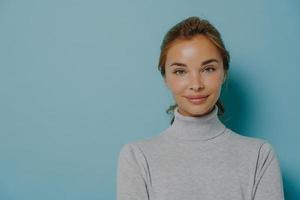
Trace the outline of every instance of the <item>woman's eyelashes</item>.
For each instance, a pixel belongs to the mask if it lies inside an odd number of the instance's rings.
[[[210,66],[208,67],[207,67],[203,70],[210,72],[216,71],[215,70],[215,68]]]
[[[182,75],[186,72],[185,71],[184,69],[175,69],[173,72],[174,74],[178,75]]]
[[[173,72],[174,74],[179,75],[180,75],[180,76],[185,74],[186,73],[187,73],[185,69],[175,69]],[[204,68],[203,71],[205,72],[209,72],[210,73],[215,71],[216,69],[216,68],[212,66],[208,66]]]

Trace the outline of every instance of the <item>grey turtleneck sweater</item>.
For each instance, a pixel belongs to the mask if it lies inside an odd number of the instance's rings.
[[[219,119],[217,113],[219,108],[215,106],[212,112],[200,117],[184,116],[180,114],[177,107],[174,113],[175,118],[173,124],[160,134],[153,137],[124,144],[119,154],[117,172],[117,200],[284,200],[281,172],[278,159],[276,153],[270,143],[262,139],[243,136],[238,134],[227,128]]]

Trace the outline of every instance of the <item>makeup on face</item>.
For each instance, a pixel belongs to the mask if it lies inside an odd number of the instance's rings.
[[[202,35],[201,36],[197,36],[191,40],[182,40],[175,43],[173,45],[169,50],[167,54],[166,65],[166,76],[165,81],[173,96],[176,103],[180,108],[182,112],[188,115],[200,115],[207,112],[217,102],[224,75],[222,58],[219,51],[215,45],[208,39]]]

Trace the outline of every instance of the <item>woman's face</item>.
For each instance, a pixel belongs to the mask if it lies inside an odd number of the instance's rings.
[[[189,40],[176,40],[167,53],[165,65],[165,76],[164,80],[166,85],[170,90],[179,108],[178,110],[182,115],[189,116],[198,116],[206,114],[212,110],[220,95],[221,91],[221,87],[225,79],[225,76],[222,58],[220,53],[216,46],[204,35],[198,35]]]

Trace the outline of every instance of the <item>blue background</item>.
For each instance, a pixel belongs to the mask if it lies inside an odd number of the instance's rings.
[[[126,1],[66,0],[52,0],[44,1],[36,0],[18,1],[0,0],[0,200],[50,200],[115,199],[117,156],[122,145],[128,142],[155,136],[169,126],[170,117],[164,112],[173,101],[157,69],[160,43],[167,30],[176,23],[187,17],[195,15],[207,19],[218,28],[231,55],[232,60],[227,84],[223,87],[222,97],[226,110],[226,115],[221,119],[227,126],[243,135],[264,138],[273,145],[278,155],[283,175],[286,200],[300,199],[300,161],[299,156],[300,122],[300,98],[299,89],[300,57],[299,53],[300,39],[300,3],[296,0],[254,0],[250,1],[230,0],[225,1],[207,0],[182,1],[176,0],[161,1],[139,0]]]

